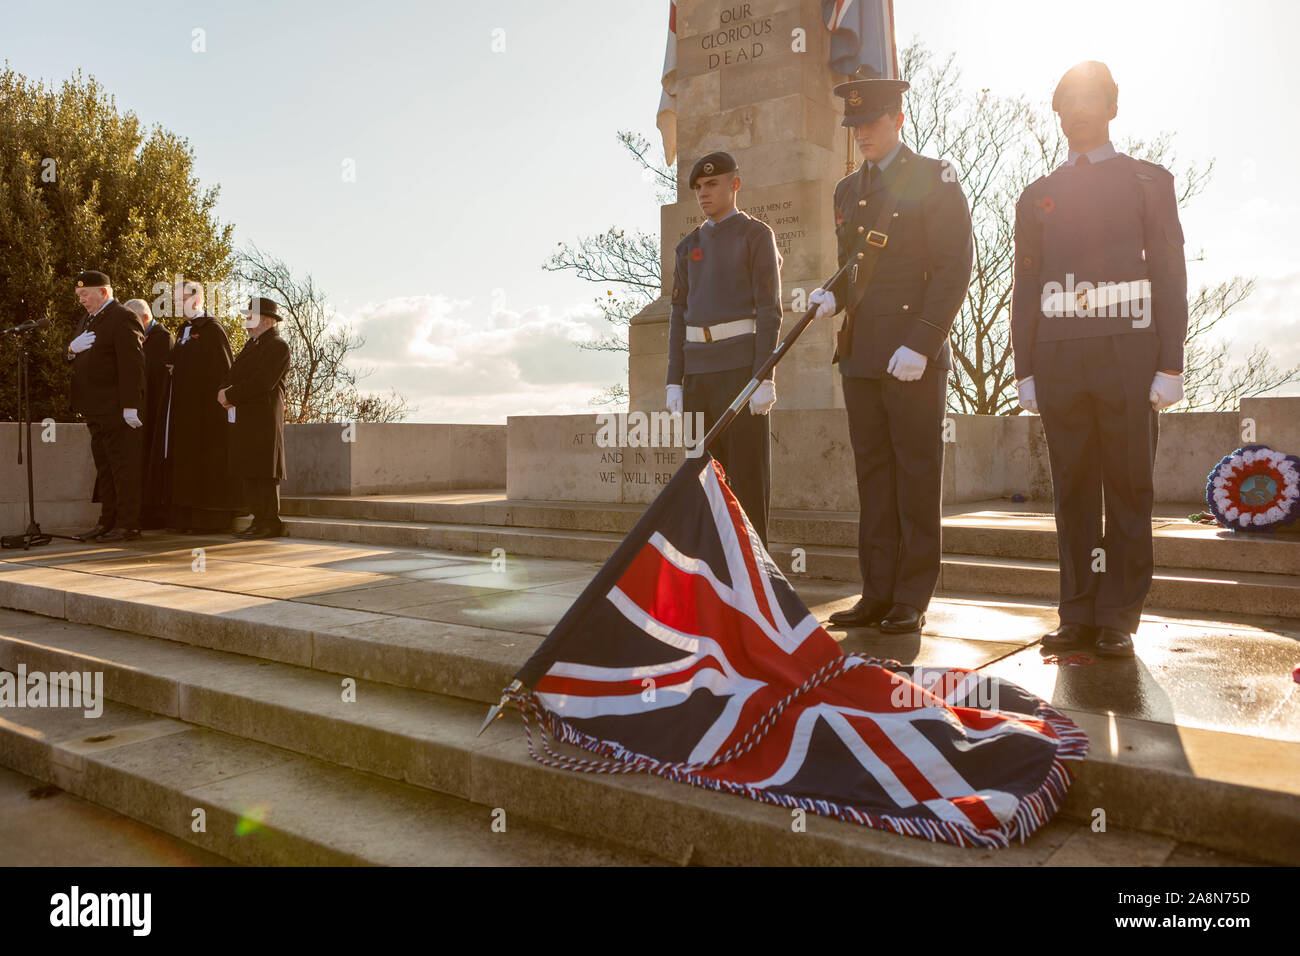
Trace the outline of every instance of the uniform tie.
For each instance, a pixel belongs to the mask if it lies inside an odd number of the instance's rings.
[[[1076,158],[1075,163],[1076,166],[1084,166],[1091,165],[1091,161],[1087,155],[1088,154],[1082,154]]]

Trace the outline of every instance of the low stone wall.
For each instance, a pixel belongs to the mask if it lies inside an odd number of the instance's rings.
[[[35,496],[35,518],[45,532],[59,527],[83,530],[92,526],[99,515],[99,506],[92,503],[95,473],[91,456],[89,432],[83,423],[54,423],[47,425],[34,424],[32,432],[32,461]],[[0,532],[6,535],[24,532],[28,522],[27,508],[26,445],[23,446],[23,464],[18,464],[18,444],[22,428],[17,423],[0,423]]]
[[[506,425],[489,425],[397,423],[349,425],[331,423],[286,426],[286,456],[289,476],[282,486],[283,495],[326,494],[355,495],[412,493],[477,488],[502,488],[506,480]]]
[[[610,416],[585,415],[509,417],[507,491],[511,499],[644,503],[652,499],[681,461],[682,448],[636,442],[635,427],[624,414],[607,434],[616,442],[601,444],[601,427]],[[1300,397],[1243,400],[1241,412],[1164,413],[1160,417],[1160,435],[1155,478],[1156,500],[1163,502],[1194,503],[1203,500],[1206,476],[1222,456],[1247,442],[1265,443],[1288,453],[1300,453]],[[1032,500],[1051,500],[1052,490],[1047,449],[1039,416],[1024,415],[1013,417],[952,415],[947,419],[943,484],[944,500],[953,503],[997,499],[1020,493]],[[772,505],[776,508],[841,511],[858,509],[853,462],[844,409],[776,409],[772,413]]]
[[[511,499],[646,503],[652,500],[683,458],[678,434],[678,447],[623,444],[604,446],[598,441],[601,416],[588,414],[560,416],[512,416],[505,425],[399,424],[292,425],[285,428],[289,474],[282,493],[357,495],[505,487]],[[1243,399],[1240,412],[1161,414],[1155,485],[1158,502],[1202,502],[1206,475],[1223,455],[1248,442],[1264,443],[1287,453],[1300,453],[1300,397]],[[943,485],[945,502],[959,503],[1022,495],[1033,500],[1051,500],[1051,485],[1046,446],[1038,416],[1005,417],[953,415],[948,418]],[[854,511],[858,506],[844,409],[776,409],[772,413],[773,507],[804,510]],[[47,529],[89,526],[99,513],[91,502],[94,474],[87,431],[83,423],[36,426],[33,436],[37,520]],[[26,528],[26,471],[17,462],[19,425],[0,422],[0,533],[16,533]],[[628,418],[620,415],[625,440]]]
[[[322,424],[286,426],[286,454],[289,477],[281,486],[283,494],[378,494],[504,487],[506,480],[506,425],[390,424]],[[36,517],[43,529],[89,527],[99,515],[98,505],[92,503],[94,472],[88,429],[81,422],[34,426],[32,438]],[[16,463],[20,425],[0,422],[0,532],[7,534],[23,531],[27,524],[26,466]]]

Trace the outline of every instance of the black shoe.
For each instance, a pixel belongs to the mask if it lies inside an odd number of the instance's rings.
[[[141,533],[139,529],[132,529],[116,528],[100,536],[98,540],[102,542],[125,541],[137,539],[141,537]]]
[[[832,625],[878,627],[889,607],[888,603],[870,602],[861,597],[858,602],[850,608],[833,613],[828,620]]]
[[[1125,631],[1108,627],[1100,627],[1097,631],[1094,648],[1097,654],[1101,656],[1112,657],[1134,657],[1134,646],[1131,635]]]
[[[98,523],[95,527],[80,534],[73,536],[75,540],[83,542],[94,540],[107,533],[110,528]]]
[[[1095,637],[1096,629],[1092,626],[1075,623],[1061,623],[1057,629],[1044,635],[1042,639],[1042,646],[1053,649],[1065,649],[1091,646]]]
[[[904,604],[895,604],[889,610],[879,625],[881,631],[885,633],[900,633],[919,632],[925,623],[925,615],[921,610]]]

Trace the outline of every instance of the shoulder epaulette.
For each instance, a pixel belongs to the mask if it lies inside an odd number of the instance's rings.
[[[1139,159],[1136,174],[1140,180],[1151,180],[1161,178],[1173,179],[1173,174],[1163,165],[1146,160]]]

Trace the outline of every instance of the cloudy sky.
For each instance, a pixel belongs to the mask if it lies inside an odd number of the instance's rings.
[[[368,341],[359,359],[375,369],[365,387],[397,387],[420,406],[413,420],[502,422],[508,414],[588,412],[588,399],[626,374],[620,357],[577,348],[607,330],[591,299],[603,290],[540,267],[561,241],[619,226],[657,231],[659,214],[652,190],[615,140],[617,130],[632,129],[654,139],[668,0],[477,0],[470,2],[177,2],[94,3],[70,0],[58,8],[1,0],[0,57],[27,76],[58,82],[78,69],[99,79],[120,107],[190,138],[202,183],[221,185],[219,216],[236,225],[236,235],[311,273]],[[1280,364],[1300,364],[1300,262],[1294,237],[1300,206],[1290,169],[1298,152],[1293,103],[1300,90],[1289,40],[1300,31],[1300,3],[1247,0],[1232,5],[1182,0],[1091,0],[1086,4],[1017,0],[895,0],[899,45],[917,36],[939,53],[955,52],[968,85],[1045,102],[1064,67],[1085,58],[1106,60],[1121,88],[1115,140],[1173,130],[1179,161],[1216,159],[1215,179],[1183,215],[1194,286],[1240,274],[1258,277],[1258,290],[1232,319],[1235,348],[1266,341]]]

